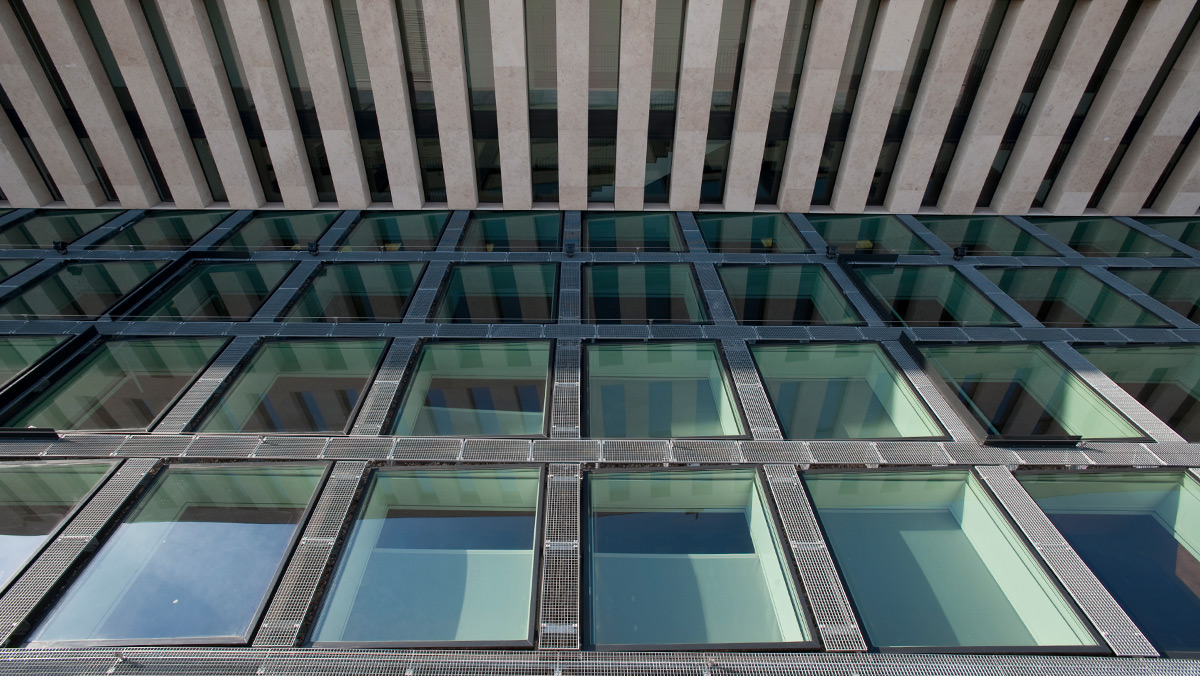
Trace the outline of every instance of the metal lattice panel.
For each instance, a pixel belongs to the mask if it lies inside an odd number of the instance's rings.
[[[1172,466],[1193,466],[1200,465],[1200,444],[1191,444],[1183,443],[1179,444],[1160,443],[1147,445],[1147,448],[1165,464]]]
[[[988,464],[1015,465],[1019,464],[1019,459],[1015,453],[1007,449],[989,446],[983,446],[976,442],[948,442],[943,444],[943,447],[953,460],[955,464]]]
[[[258,342],[258,338],[246,336],[236,338],[222,351],[203,374],[187,391],[153,430],[154,434],[179,434],[188,426],[218,389],[228,378],[239,363],[254,349]]]
[[[264,438],[254,452],[254,457],[267,458],[314,459],[320,458],[330,439],[323,437],[304,437],[270,436]]]
[[[667,462],[671,457],[671,443],[666,440],[632,440],[613,439],[602,441],[602,457],[605,462],[614,463],[658,463]]]
[[[746,462],[757,463],[768,463],[809,464],[814,461],[806,443],[799,441],[754,440],[741,442],[743,456]]]
[[[430,262],[421,278],[418,288],[412,294],[403,322],[407,323],[420,322],[425,322],[429,316],[441,285],[449,267],[446,262]]]
[[[520,439],[468,439],[464,441],[462,456],[464,460],[519,461],[526,461],[531,459],[531,441]]]
[[[738,341],[721,341],[721,347],[729,366],[731,375],[754,439],[783,439],[782,434],[761,380],[750,354],[744,342]]]
[[[932,442],[895,442],[881,441],[876,444],[876,449],[884,461],[891,464],[934,465],[952,465],[953,461],[940,444]]]
[[[50,456],[83,457],[108,457],[114,455],[117,451],[126,441],[126,437],[121,435],[66,435],[48,449],[46,454]]]
[[[674,461],[686,463],[739,463],[743,461],[739,442],[732,440],[705,440],[679,439],[674,441],[672,448]]]
[[[855,441],[827,442],[816,441],[808,443],[815,463],[828,464],[854,464],[873,465],[882,463],[882,458],[872,443]]]
[[[1132,466],[1158,466],[1163,464],[1162,460],[1141,444],[1131,443],[1098,443],[1090,442],[1082,445],[1080,449],[1088,458],[1092,464],[1101,465]]]
[[[371,437],[348,437],[331,439],[324,451],[322,457],[326,459],[386,459],[390,457],[395,443],[395,439]]]
[[[411,339],[395,339],[388,350],[361,407],[352,429],[352,435],[375,435],[381,433],[385,420],[391,409],[416,348],[417,340]]]
[[[1044,448],[1032,449],[1019,448],[1014,451],[1023,465],[1064,465],[1077,466],[1090,464],[1089,458],[1082,452],[1074,448],[1062,449],[1048,449]]]
[[[130,436],[116,451],[119,456],[130,457],[179,457],[185,453],[194,439],[189,436],[173,437],[148,435]]]
[[[221,458],[238,458],[251,457],[260,442],[259,438],[254,436],[236,435],[204,436],[196,436],[184,456],[196,458],[212,457]]]
[[[587,440],[560,438],[555,438],[548,440],[534,440],[533,445],[533,460],[537,462],[599,462],[601,458],[601,442],[597,440]]]
[[[417,460],[455,460],[461,458],[464,440],[449,438],[398,438],[392,451],[394,459]]]
[[[576,464],[551,464],[548,469],[544,516],[545,522],[545,534],[543,546],[538,642],[538,649],[565,650],[577,650],[580,646],[580,510],[581,466]]]

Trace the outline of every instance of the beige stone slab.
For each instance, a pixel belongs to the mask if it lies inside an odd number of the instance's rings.
[[[588,110],[590,23],[589,0],[558,0],[555,5],[557,74],[558,162],[560,208],[566,209],[587,209],[588,192]]]
[[[52,195],[41,177],[33,160],[15,129],[6,115],[0,115],[0,187],[9,205],[22,208],[39,207],[53,200]]]
[[[621,27],[614,206],[619,210],[641,210],[644,203],[644,196],[649,113],[656,5],[654,0],[623,0],[621,8]]]
[[[692,0],[686,7],[676,103],[675,135],[672,144],[669,204],[674,210],[694,210],[699,208],[704,165],[723,5],[722,0]]]
[[[1152,205],[1152,209],[1163,215],[1178,216],[1194,216],[1200,208],[1200,135],[1196,135],[1188,145],[1177,164],[1166,181]]]
[[[470,107],[467,90],[461,24],[457,2],[426,2],[423,6],[431,74],[448,204],[451,209],[474,209],[478,204],[478,189],[470,120]]]
[[[503,200],[505,209],[525,210],[532,208],[532,174],[530,152],[529,99],[525,38],[524,0],[489,0],[491,36]]]

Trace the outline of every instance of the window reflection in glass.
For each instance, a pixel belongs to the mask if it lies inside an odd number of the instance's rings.
[[[821,265],[764,265],[760,266],[723,266],[717,269],[731,306],[740,323],[754,325],[854,324],[863,322]]]
[[[31,259],[29,260],[0,260],[0,281],[5,281],[9,278],[34,264],[35,260]]]
[[[1168,236],[1173,238],[1184,244],[1193,248],[1200,248],[1200,219],[1174,218],[1138,218],[1139,222],[1149,226]]]
[[[1025,267],[984,269],[982,273],[1045,326],[1075,328],[1108,327],[1166,327],[1166,322],[1120,294],[1114,289],[1080,268],[1050,268]]]
[[[953,249],[963,248],[966,256],[1056,256],[1057,252],[1039,241],[1029,232],[1001,216],[920,216],[920,221],[935,235]]]
[[[1029,221],[1039,228],[1085,256],[1094,257],[1177,257],[1184,254],[1112,218],[1030,218]]]
[[[66,340],[65,336],[8,336],[0,338],[0,386],[5,385],[60,344]]]
[[[315,274],[310,284],[301,294],[287,317],[287,321],[402,321],[411,294],[424,267],[424,263],[335,263],[322,266]]]
[[[1161,345],[1140,345],[1123,347],[1080,346],[1076,349],[1123,389],[1190,442],[1200,442],[1200,346],[1192,345],[1165,346]]]
[[[876,267],[860,266],[853,269],[854,274],[864,283],[868,290],[885,308],[885,315],[890,312],[892,324],[910,326],[1014,325],[1014,321],[1006,315],[954,268],[949,266],[886,266]]]
[[[552,264],[499,264],[495,265],[454,265],[437,314],[437,322],[487,323],[547,323],[555,321],[555,291],[557,283],[557,267]]]
[[[234,212],[228,211],[153,211],[130,226],[123,229],[92,248],[104,250],[147,250],[180,249],[188,248]]]
[[[828,245],[836,246],[842,254],[929,254],[933,253],[926,244],[893,215],[807,215],[808,220]]]
[[[786,217],[780,214],[697,214],[696,219],[709,251],[723,253],[808,253],[813,250],[803,241],[794,227]]]
[[[673,323],[700,323],[708,320],[690,265],[678,264],[650,263],[646,264],[600,264],[584,266],[583,284],[585,297],[584,320],[589,322],[618,324]]]
[[[51,210],[38,212],[31,217],[8,226],[0,232],[0,248],[52,248],[56,240],[69,244],[99,227],[121,213],[117,210]]]
[[[616,251],[665,252],[684,251],[684,246],[672,212],[585,212],[583,225],[586,248],[590,251]]]
[[[365,214],[354,226],[339,248],[343,251],[363,250],[390,251],[432,250],[436,248],[442,232],[449,217],[449,212],[372,212]]]
[[[165,291],[162,296],[136,315],[133,319],[168,321],[245,321],[251,319],[271,294],[282,282],[296,264],[292,262],[265,262],[261,263],[210,263],[198,265]]]
[[[313,212],[294,211],[290,212],[259,212],[256,216],[240,227],[216,248],[226,251],[252,251],[268,249],[295,250],[304,250],[310,242],[317,242],[341,212]]]
[[[541,212],[502,212],[498,213],[476,212],[467,227],[465,236],[460,249],[465,251],[509,252],[518,251],[556,251],[560,249],[560,231],[561,213],[556,211]]]
[[[1200,270],[1193,268],[1177,268],[1173,269],[1143,269],[1109,270],[1124,280],[1132,284],[1140,290],[1192,321],[1200,320]]]
[[[96,319],[165,264],[165,261],[131,261],[126,262],[70,263],[27,287],[18,295],[0,306],[0,317],[7,318],[51,319],[67,318],[86,320]]]

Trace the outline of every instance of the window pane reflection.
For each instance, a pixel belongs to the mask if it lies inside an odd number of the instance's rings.
[[[17,296],[0,306],[0,317],[11,318],[50,319],[68,318],[86,320],[96,319],[165,264],[165,261],[133,261],[129,262],[77,263],[68,264],[29,286]]]
[[[402,321],[411,294],[424,267],[424,263],[334,263],[320,267],[308,287],[303,291],[287,316],[287,321]]]
[[[555,321],[555,291],[558,277],[557,266],[550,264],[457,265],[453,267],[436,319],[441,322],[490,323],[547,323]]]

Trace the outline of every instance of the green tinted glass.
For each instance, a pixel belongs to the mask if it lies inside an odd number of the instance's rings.
[[[599,323],[630,324],[661,323],[697,323],[707,321],[708,317],[703,307],[690,264],[651,263],[647,264],[600,264],[584,266],[584,321]]]
[[[356,223],[339,248],[344,251],[357,250],[387,251],[408,250],[434,250],[449,217],[449,212],[429,211],[413,212],[368,212]]]
[[[111,341],[101,345],[67,375],[6,424],[11,427],[35,427],[62,430],[142,430],[148,428],[198,374],[225,343],[225,338],[155,338]]]
[[[874,646],[888,648],[1038,647],[1044,649],[1097,646],[1097,640],[978,481],[968,471],[924,471],[821,474],[803,475],[826,536],[869,639]]]
[[[907,227],[892,215],[810,215],[806,217],[828,245],[836,246],[841,254],[929,254],[933,252]]]
[[[6,384],[65,340],[66,336],[49,336],[11,337],[0,337],[0,385]]]
[[[108,250],[147,250],[180,249],[189,247],[233,213],[229,211],[151,211],[143,218],[92,248]]]
[[[541,341],[529,342],[457,343],[428,343],[422,348],[415,372],[409,382],[392,434],[407,436],[543,436],[550,360],[550,343]]]
[[[287,317],[287,321],[400,321],[403,317],[410,296],[424,267],[424,263],[340,263],[322,266],[296,302]]]
[[[920,221],[935,235],[953,249],[964,247],[966,256],[1056,256],[1056,252],[1036,239],[1032,234],[1002,216],[919,216]]]
[[[17,296],[0,306],[0,317],[51,319],[63,318],[80,319],[96,319],[125,295],[138,286],[166,263],[162,261],[132,261],[128,262],[77,263],[66,265],[29,286]]]
[[[1144,269],[1110,270],[1123,279],[1180,314],[1193,321],[1200,320],[1200,269],[1190,268],[1178,269]]]
[[[1190,442],[1200,442],[1200,376],[1200,345],[1159,346],[1143,345],[1124,347],[1077,347],[1078,351],[1138,401]]]
[[[1094,257],[1165,257],[1185,255],[1112,218],[1030,218],[1030,222],[1085,256]]]
[[[696,343],[594,344],[587,346],[587,426],[590,437],[623,438],[653,438],[741,436],[744,430],[730,384],[715,343]]]
[[[170,321],[189,321],[222,320],[243,321],[250,320],[296,264],[291,262],[266,262],[262,263],[212,263],[198,265],[165,291],[159,299],[137,314],[136,319]]]
[[[1091,439],[1140,438],[1144,436],[1080,379],[1037,344],[1011,344],[1006,345],[950,346],[925,346],[922,351],[960,399],[992,435],[1018,437],[1065,437],[1076,436]]]
[[[615,212],[584,212],[584,237],[588,251],[680,252],[685,249],[672,212],[633,212],[629,213]]]
[[[884,305],[891,314],[891,323],[912,326],[1014,325],[1013,320],[1007,316],[953,267],[945,266],[862,266],[854,268],[854,272],[878,301]]]
[[[387,341],[383,340],[288,340],[269,342],[263,345],[197,431],[206,432],[308,432],[339,433],[345,429],[359,399],[368,388]]]
[[[1021,268],[994,268],[982,270],[983,274],[1045,326],[1074,328],[1095,327],[1150,327],[1167,326],[1166,322],[1126,298],[1114,289],[1080,268],[1052,268],[1025,267]]]
[[[1182,243],[1193,248],[1200,248],[1200,219],[1158,218],[1137,218],[1138,221],[1153,228]]]
[[[530,641],[535,555],[541,543],[536,530],[541,478],[539,469],[440,469],[382,469],[375,473],[336,570],[312,636],[315,643],[343,642],[391,644],[417,641],[427,643],[462,641],[502,644]],[[421,608],[421,612],[397,612],[398,608]]]
[[[499,264],[495,265],[454,265],[436,316],[438,322],[491,323],[549,323],[555,320],[555,293],[557,278],[557,267],[552,264]]]
[[[760,266],[724,266],[717,269],[738,322],[745,324],[760,325],[848,324],[861,323],[861,319],[820,265],[766,265]]]
[[[118,210],[46,210],[40,211],[30,218],[23,220],[0,231],[0,248],[52,248],[55,241],[61,241],[69,244],[99,227],[122,212]]]
[[[0,262],[0,281],[6,280],[21,271],[31,266],[36,260],[4,260]]]
[[[304,250],[310,242],[316,242],[341,213],[336,211],[314,212],[294,211],[296,212],[260,212],[221,243],[218,250],[235,251],[253,251],[267,249]]]
[[[730,215],[710,213],[695,216],[709,251],[723,253],[808,253],[813,250],[804,241],[786,216],[779,214],[734,214]]]
[[[511,252],[516,251],[556,251],[560,249],[560,229],[561,213],[556,211],[539,212],[474,212],[460,248],[465,251]]]

